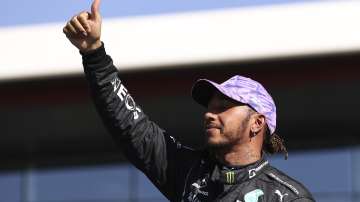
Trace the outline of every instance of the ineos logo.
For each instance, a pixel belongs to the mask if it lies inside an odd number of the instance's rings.
[[[136,104],[132,97],[128,94],[127,94],[125,98],[125,104],[127,109],[130,110],[134,110],[136,108]]]
[[[134,120],[138,119],[139,115],[140,111],[141,112],[140,108],[137,107],[135,102],[134,100],[128,92],[128,91],[125,87],[117,77],[115,77],[113,81],[110,83],[114,86],[113,87],[115,93],[117,90],[117,95],[120,99],[121,101],[125,101],[125,105],[128,110],[132,111],[134,116]]]
[[[140,111],[141,112],[140,108],[136,107],[136,104],[133,98],[128,94],[127,94],[125,98],[125,105],[128,110],[133,111],[134,118],[135,120],[138,119],[139,115]]]

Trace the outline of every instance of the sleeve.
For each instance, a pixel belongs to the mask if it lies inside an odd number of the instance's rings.
[[[106,54],[104,45],[98,49],[87,53],[82,53],[84,70],[96,108],[107,129],[108,129],[116,143],[130,162],[143,172],[166,197],[171,200],[175,191],[177,170],[183,170],[180,163],[176,161],[181,150],[181,145],[173,138],[148,118],[134,100],[119,77],[118,71],[113,64],[111,57]],[[180,155],[184,155],[183,151]]]

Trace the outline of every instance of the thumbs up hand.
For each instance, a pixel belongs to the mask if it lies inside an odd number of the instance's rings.
[[[91,7],[91,13],[84,11],[73,17],[68,21],[63,29],[64,33],[71,43],[81,51],[86,52],[101,47],[101,41],[100,39],[101,35],[101,30],[102,18],[100,14],[100,0],[94,0]]]

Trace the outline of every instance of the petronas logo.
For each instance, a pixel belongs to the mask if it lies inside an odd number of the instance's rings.
[[[235,172],[234,171],[230,171],[225,173],[226,177],[226,182],[229,184],[234,184],[235,182]]]

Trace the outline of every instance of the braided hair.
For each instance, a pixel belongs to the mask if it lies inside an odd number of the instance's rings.
[[[284,139],[283,139],[277,134],[276,133],[270,134],[270,131],[266,123],[265,128],[264,138],[263,147],[263,151],[269,154],[282,153],[284,154],[285,161],[288,157],[288,152],[285,146]],[[255,110],[250,106],[249,105],[247,117],[245,117],[245,121],[243,121],[247,123],[249,121],[252,114],[256,113],[256,110]]]
[[[284,141],[280,136],[275,133],[271,134],[270,133],[266,125],[266,130],[264,139],[263,150],[267,153],[271,154],[280,153],[280,152],[284,154],[285,161],[288,157],[288,152],[285,146]]]

